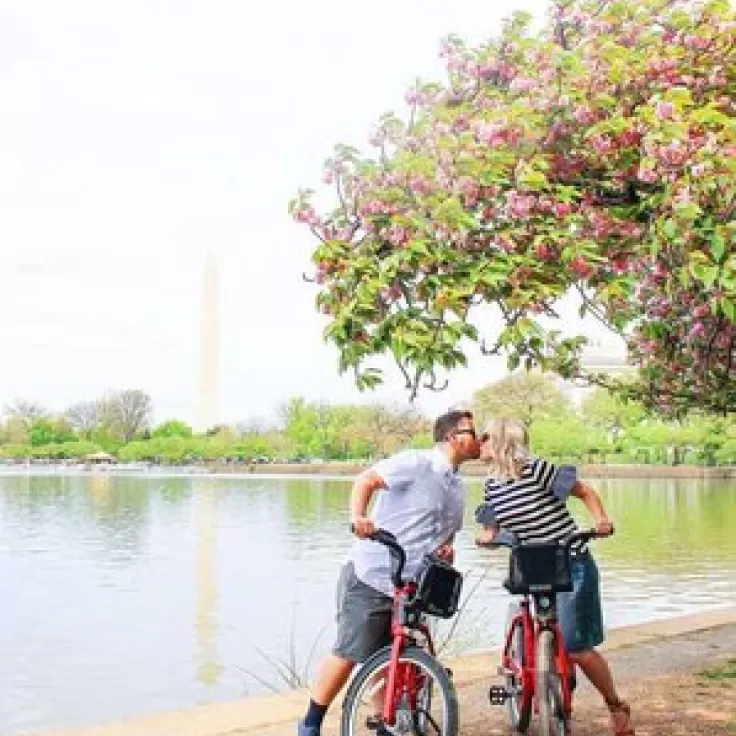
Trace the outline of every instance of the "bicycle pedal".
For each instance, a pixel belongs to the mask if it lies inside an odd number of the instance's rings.
[[[509,697],[509,694],[507,690],[504,686],[490,686],[488,695],[491,705],[504,705]]]
[[[382,717],[378,715],[373,715],[366,717],[365,725],[367,730],[376,732],[377,736],[381,736],[386,733],[385,728],[384,722]]]

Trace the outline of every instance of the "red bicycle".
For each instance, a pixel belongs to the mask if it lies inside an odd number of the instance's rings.
[[[505,685],[491,687],[488,694],[492,705],[506,705],[511,727],[521,734],[527,732],[533,711],[539,715],[541,736],[569,736],[572,711],[572,695],[575,679],[574,666],[568,658],[557,617],[556,594],[572,590],[570,567],[570,549],[573,544],[605,536],[594,530],[575,533],[562,544],[522,544],[503,536],[486,547],[509,546],[511,550],[509,578],[503,584],[510,593],[523,597],[509,606],[500,674],[504,676]]]
[[[387,547],[391,557],[394,594],[391,628],[391,644],[375,653],[362,664],[351,681],[343,701],[340,736],[358,736],[365,734],[380,736],[458,736],[458,701],[450,672],[437,661],[432,636],[426,621],[426,614],[448,618],[456,613],[463,577],[453,568],[429,555],[416,581],[404,581],[402,576],[406,560],[405,552],[394,536],[385,530],[377,530],[370,538]]]

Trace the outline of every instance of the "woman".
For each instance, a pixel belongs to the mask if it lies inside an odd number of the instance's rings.
[[[595,490],[578,480],[575,468],[571,466],[558,467],[541,458],[533,457],[528,448],[528,435],[523,423],[510,419],[498,419],[489,423],[483,436],[480,458],[488,463],[489,473],[484,488],[484,502],[476,511],[476,520],[485,527],[478,537],[478,543],[489,543],[500,528],[514,533],[521,542],[551,543],[564,541],[579,529],[566,507],[567,498],[572,495],[583,502],[593,518],[598,532],[603,535],[612,533],[613,527]],[[558,616],[569,657],[584,673],[603,698],[610,712],[613,731],[616,736],[634,736],[629,706],[619,698],[607,661],[596,649],[604,640],[598,569],[591,553],[584,542],[571,548],[573,592],[558,594]]]

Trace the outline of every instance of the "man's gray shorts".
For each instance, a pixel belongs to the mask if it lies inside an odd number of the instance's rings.
[[[390,643],[390,629],[392,606],[392,599],[359,580],[355,575],[353,563],[349,562],[342,568],[337,585],[337,637],[332,651],[335,656],[354,662],[362,662],[377,650]]]

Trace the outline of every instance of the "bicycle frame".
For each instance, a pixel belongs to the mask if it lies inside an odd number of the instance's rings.
[[[507,683],[503,686],[491,686],[488,696],[492,705],[502,705],[514,697],[509,712],[512,725],[522,732],[527,730],[532,712],[545,720],[554,717],[558,724],[570,722],[573,707],[574,667],[567,652],[557,614],[557,593],[572,590],[571,577],[558,567],[551,571],[543,568],[541,573],[534,570],[535,556],[524,557],[518,556],[510,576],[504,584],[508,591],[521,596],[518,600],[518,610],[513,610],[504,639],[499,674],[504,675]],[[563,543],[568,563],[570,546],[577,541],[585,542],[605,535],[592,530],[574,533]],[[513,535],[507,535],[495,542],[480,546],[524,548]],[[551,661],[547,659],[548,638],[552,639]],[[557,676],[551,685],[547,677],[550,672]],[[547,555],[546,545],[537,545]],[[551,712],[550,707],[550,695],[554,700]],[[521,643],[517,638],[521,631]],[[537,692],[541,686],[545,692]]]
[[[408,610],[407,603],[413,598],[417,587],[412,583],[407,583],[395,589],[391,625],[391,656],[387,675],[382,716],[387,725],[394,725],[399,697],[403,692],[407,692],[410,709],[414,710],[417,706],[417,693],[421,686],[416,680],[416,672],[412,666],[400,665],[399,660],[402,652],[407,646],[416,644],[415,633],[421,634],[425,640],[423,645],[431,656],[435,656],[434,643],[428,625],[424,623],[420,614]]]
[[[554,601],[543,615],[532,614],[532,607],[537,611],[540,607],[534,595],[524,595],[519,602],[520,611],[514,615],[507,630],[502,654],[502,668],[515,675],[522,684],[522,692],[525,698],[531,696],[535,715],[539,713],[538,694],[536,690],[536,654],[538,637],[543,629],[550,629],[554,635],[555,646],[554,667],[560,677],[562,690],[564,714],[568,717],[572,714],[572,691],[570,685],[570,661],[564,645],[564,640],[557,620]],[[520,668],[511,655],[513,634],[517,624],[521,624],[524,658]]]

